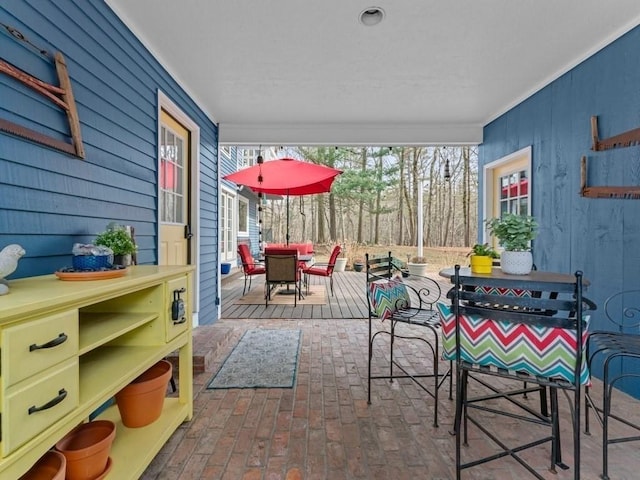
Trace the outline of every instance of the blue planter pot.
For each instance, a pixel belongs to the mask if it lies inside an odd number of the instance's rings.
[[[221,263],[221,273],[224,274],[229,274],[231,270],[231,264],[229,263]]]

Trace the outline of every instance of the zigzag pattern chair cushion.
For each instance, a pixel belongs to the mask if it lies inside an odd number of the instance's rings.
[[[369,306],[372,314],[382,320],[384,320],[392,316],[395,312],[401,308],[410,308],[410,297],[407,289],[401,279],[392,279],[390,280],[380,280],[368,284],[369,293],[368,291]]]
[[[460,345],[462,360],[476,365],[497,367],[549,378],[559,378],[573,383],[576,360],[576,349],[575,332],[561,328],[532,326],[488,319],[474,315],[460,315]],[[456,360],[456,338],[455,317],[450,306],[438,301],[437,308],[441,318],[443,358],[447,360]],[[586,326],[583,331],[583,350],[580,383],[587,386],[590,381],[585,352],[588,334],[589,316],[585,316]]]

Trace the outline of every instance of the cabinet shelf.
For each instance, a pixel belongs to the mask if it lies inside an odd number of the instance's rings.
[[[154,312],[146,313],[131,313],[110,312],[106,313],[81,313],[80,322],[79,354],[82,355],[138,327],[150,322],[158,318],[158,314]]]
[[[116,425],[116,436],[112,446],[111,455],[113,459],[113,467],[108,477],[116,479],[138,479],[143,473],[148,465],[175,430],[188,418],[189,412],[188,406],[175,398],[165,398],[162,414],[159,419],[147,426],[139,428],[127,428],[122,423],[117,406],[112,406],[100,415],[98,419],[112,420]]]

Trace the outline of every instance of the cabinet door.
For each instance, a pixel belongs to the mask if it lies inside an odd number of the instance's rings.
[[[166,322],[166,341],[170,341],[178,335],[188,329],[188,323],[191,322],[191,314],[190,295],[188,283],[188,276],[177,278],[167,282],[167,293],[166,295],[168,307]]]
[[[3,455],[7,455],[12,451],[47,428],[77,407],[79,403],[79,374],[78,359],[75,357],[43,372],[7,391],[3,399],[2,429],[3,435],[2,441]]]
[[[2,365],[11,365],[11,368],[4,368],[2,373],[5,378],[4,388],[7,388],[34,374],[71,357],[78,354],[78,313],[75,309],[6,328],[2,332],[2,346],[1,357]]]

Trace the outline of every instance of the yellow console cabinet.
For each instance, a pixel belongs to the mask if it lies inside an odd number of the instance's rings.
[[[17,479],[23,474],[66,433],[98,411],[100,418],[116,422],[116,437],[111,451],[112,469],[107,478],[122,479],[137,479],[179,425],[191,419],[193,410],[192,363],[192,266],[147,266],[130,266],[125,276],[106,280],[62,281],[52,274],[10,281],[10,293],[0,298],[0,478]],[[174,351],[178,351],[178,395],[166,397],[161,417],[149,426],[129,429],[123,425],[115,403],[103,410],[116,393],[156,362]]]

